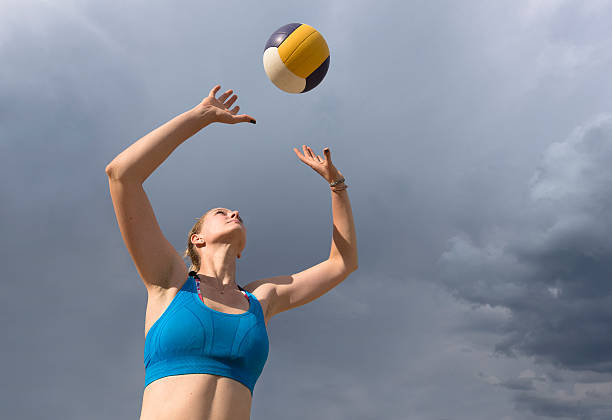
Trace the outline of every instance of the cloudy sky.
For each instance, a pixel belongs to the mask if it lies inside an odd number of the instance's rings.
[[[185,141],[143,184],[166,238],[182,253],[193,221],[211,207],[239,209],[248,229],[247,247],[238,264],[238,283],[242,285],[259,278],[298,272],[327,258],[331,244],[331,195],[324,180],[296,157],[292,149],[307,143],[319,154],[328,145],[334,162],[347,179],[359,246],[359,270],[320,299],[272,318],[269,326],[270,356],[254,392],[252,419],[532,420],[537,419],[612,419],[612,184],[612,2],[588,0],[412,1],[208,2],[128,2],[3,0],[0,5],[0,206],[2,284],[1,417],[19,419],[79,419],[138,418],[144,383],[143,347],[146,292],[122,240],[114,215],[104,168],[121,151],[148,132],[196,105],[215,84],[236,90],[241,111],[257,118],[257,125],[212,125]],[[323,82],[308,94],[292,95],[280,91],[266,78],[261,59],[266,40],[274,30],[289,22],[307,23],[322,32],[331,50],[330,68]]]

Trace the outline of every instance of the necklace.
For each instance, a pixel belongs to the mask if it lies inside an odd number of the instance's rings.
[[[198,287],[201,282],[201,280],[198,275],[198,274],[192,271],[193,272],[191,272],[194,278],[195,278],[198,285]],[[206,286],[213,288],[218,292],[223,295],[225,290],[224,291],[225,286],[222,285],[222,289],[215,288],[209,285]]]
[[[193,271],[189,273],[194,277],[197,289],[198,295],[203,302],[203,295],[202,297],[200,286],[201,280],[197,274],[197,273]],[[245,297],[249,302],[250,300],[248,296],[244,290],[238,286],[241,292]],[[225,292],[221,289],[220,294],[222,294]]]
[[[221,294],[224,294],[225,289],[224,291],[224,289],[220,289],[214,288],[215,290]],[[212,286],[206,285],[207,286],[211,288],[213,288]],[[198,281],[198,284],[202,283],[200,282],[202,281]]]

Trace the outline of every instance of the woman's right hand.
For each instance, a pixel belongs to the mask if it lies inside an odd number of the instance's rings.
[[[207,97],[203,99],[201,103],[196,106],[197,111],[205,119],[210,122],[219,122],[229,124],[234,124],[242,122],[247,122],[256,123],[254,118],[246,114],[236,115],[240,107],[236,106],[230,110],[231,104],[232,106],[237,99],[237,95],[230,96],[234,91],[230,89],[217,98],[215,96],[221,86],[216,84],[212,89]]]

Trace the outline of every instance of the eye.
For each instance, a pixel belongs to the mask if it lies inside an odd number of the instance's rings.
[[[225,214],[225,211],[223,210],[218,210],[214,213],[216,214],[221,213]],[[244,224],[244,220],[239,216],[238,215],[238,219]]]

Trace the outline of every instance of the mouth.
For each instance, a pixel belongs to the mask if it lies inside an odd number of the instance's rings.
[[[227,223],[231,223],[234,222],[240,224],[240,221],[238,220],[233,220]]]

